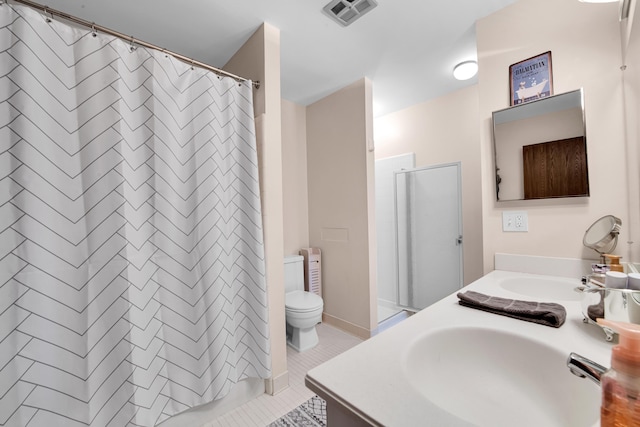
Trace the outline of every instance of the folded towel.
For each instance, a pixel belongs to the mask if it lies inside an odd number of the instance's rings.
[[[566,321],[566,310],[562,305],[555,303],[549,303],[508,299],[487,295],[472,291],[465,291],[467,292],[457,294],[460,305],[478,309],[527,321],[558,328]]]

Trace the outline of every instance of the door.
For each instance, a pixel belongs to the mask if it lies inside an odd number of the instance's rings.
[[[585,137],[580,136],[572,138],[523,146],[523,159],[524,199],[530,199],[589,195]]]
[[[462,223],[461,200],[461,166],[459,162],[395,172],[395,203],[397,235],[396,240],[396,250],[398,261],[398,305],[411,310],[420,310],[462,288]]]

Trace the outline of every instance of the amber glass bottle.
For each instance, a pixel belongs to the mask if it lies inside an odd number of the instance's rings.
[[[612,349],[611,367],[601,378],[602,395],[601,416],[601,427],[630,427],[635,426],[640,427],[640,325],[618,322],[598,318],[598,323],[614,330],[619,334],[619,344]]]

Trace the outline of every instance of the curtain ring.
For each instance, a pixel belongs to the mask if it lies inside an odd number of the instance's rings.
[[[130,52],[132,52],[137,49],[136,48],[134,45],[134,42],[135,40],[133,36],[130,36]]]
[[[95,37],[97,36],[97,32],[95,28],[95,23],[92,23],[91,28],[92,36]]]
[[[48,6],[44,6],[43,11],[45,15],[45,21],[48,23],[51,23],[52,21],[53,15],[50,11],[49,13],[49,8]],[[46,16],[48,14],[52,17],[50,18]]]
[[[192,57],[191,62],[191,70],[192,70],[196,69],[194,67],[194,60]]]

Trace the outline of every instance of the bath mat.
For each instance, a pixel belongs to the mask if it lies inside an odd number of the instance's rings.
[[[317,396],[315,396],[269,425],[268,427],[325,427],[327,418],[326,403],[323,399]]]

